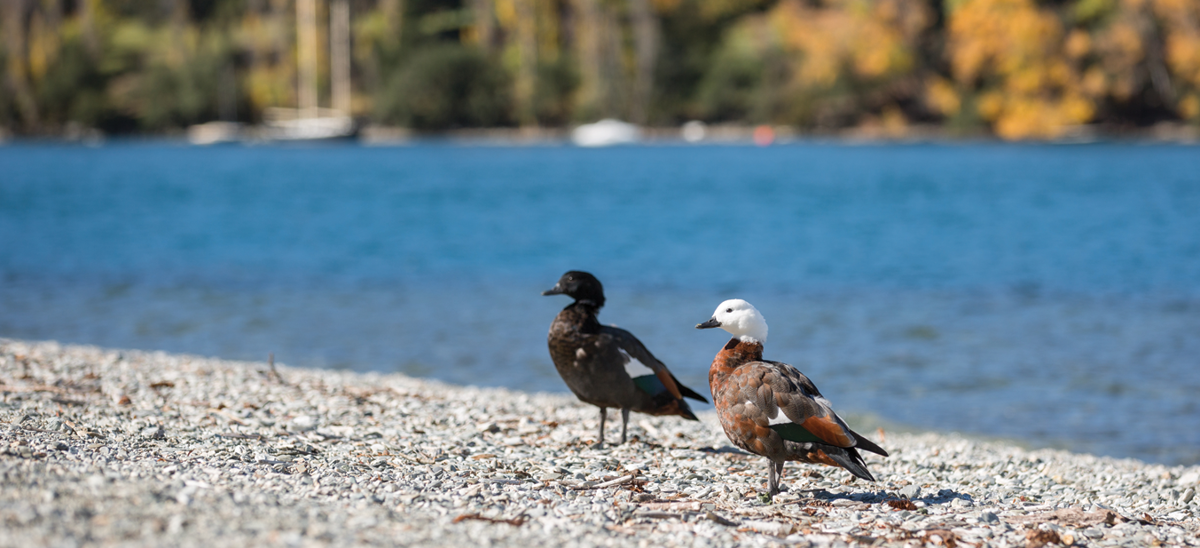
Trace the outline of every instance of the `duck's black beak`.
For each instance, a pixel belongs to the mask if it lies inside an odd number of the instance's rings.
[[[543,291],[542,294],[544,296],[556,295],[565,293],[560,285],[556,285],[556,286],[548,290]]]
[[[713,318],[703,323],[695,325],[697,329],[701,329],[712,328],[720,327],[720,322]]]

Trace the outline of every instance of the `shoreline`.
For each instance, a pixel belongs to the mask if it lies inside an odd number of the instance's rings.
[[[1137,145],[1160,144],[1190,146],[1200,145],[1200,127],[1181,122],[1160,122],[1149,126],[1131,127],[1097,124],[1068,127],[1062,136],[1054,138],[1005,139],[983,130],[959,131],[946,126],[914,124],[897,131],[874,125],[804,130],[788,125],[766,125],[772,129],[771,141],[763,145],[818,144],[855,145],[955,144],[1069,145],[1092,144],[1126,144]],[[469,146],[572,146],[571,132],[577,126],[531,127],[478,127],[422,131],[404,127],[369,124],[362,127],[356,136],[319,142],[353,144],[378,147],[441,144]],[[0,146],[11,144],[80,144],[98,147],[110,142],[173,142],[194,146],[264,145],[291,146],[312,144],[301,141],[271,140],[256,134],[258,126],[236,122],[240,132],[236,138],[209,143],[189,141],[189,128],[175,128],[163,131],[106,134],[93,128],[38,134],[10,133],[0,126]],[[642,136],[635,146],[759,146],[755,139],[755,131],[762,125],[733,123],[706,124],[704,136],[698,140],[686,140],[681,126],[641,126]]]
[[[877,483],[854,480],[843,470],[788,462],[781,482],[787,490],[770,503],[763,502],[767,459],[732,449],[710,410],[698,422],[633,414],[628,444],[596,447],[597,410],[566,395],[458,386],[400,375],[292,368],[183,355],[0,339],[0,500],[1,546],[261,544],[303,546],[355,544],[454,545],[616,545],[723,546],[792,543],[840,546],[973,545],[1200,546],[1200,466],[1171,466],[1045,449],[1033,450],[951,434],[863,431],[892,454],[887,458],[864,455]]]

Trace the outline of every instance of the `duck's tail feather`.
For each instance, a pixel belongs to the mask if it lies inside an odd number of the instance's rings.
[[[676,404],[676,414],[688,420],[699,421],[698,417],[694,414],[688,405],[685,400],[679,399],[681,400],[675,400]]]
[[[705,403],[709,403],[707,399],[704,397],[681,383],[676,378],[675,382],[680,391],[681,395],[686,398],[690,398]]]
[[[882,456],[888,456],[887,452],[876,444],[863,436],[854,431],[850,431],[856,441],[856,447]]]
[[[861,456],[854,448],[846,448],[841,450],[826,451],[826,454],[840,466],[848,471],[855,476],[874,483],[875,479],[866,467],[866,465]]]
[[[666,416],[675,415],[690,420],[698,421],[699,420],[689,407],[685,400],[680,399],[676,399],[668,393],[664,392],[655,398],[653,410],[641,412],[657,416]]]
[[[699,420],[690,409],[685,400],[675,398],[655,375],[646,375],[633,378],[634,383],[640,389],[653,396],[655,404],[655,410],[648,413],[655,415],[677,415],[690,420]],[[687,396],[692,393],[694,399],[698,398],[702,401],[708,402],[683,385],[676,383],[681,390],[682,395]]]

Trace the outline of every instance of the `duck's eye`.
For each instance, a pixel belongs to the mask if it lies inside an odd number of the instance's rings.
[[[726,313],[732,313],[733,311],[733,309],[732,308],[728,308],[726,311]]]

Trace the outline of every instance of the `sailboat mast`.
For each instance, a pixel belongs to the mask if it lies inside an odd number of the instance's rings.
[[[318,83],[317,64],[318,60],[317,9],[316,0],[297,0],[298,95],[298,99],[301,118],[314,118],[318,116]]]
[[[332,106],[343,116],[351,116],[351,72],[350,49],[350,8],[348,0],[331,0],[330,9],[330,47],[332,90]]]

